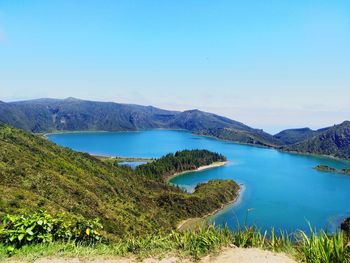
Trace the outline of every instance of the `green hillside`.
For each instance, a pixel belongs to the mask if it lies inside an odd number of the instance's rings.
[[[243,131],[239,129],[231,128],[216,128],[214,129],[204,129],[197,131],[197,134],[207,136],[211,136],[219,139],[237,142],[247,144],[251,144],[268,147],[277,147],[282,144],[279,140],[274,138],[270,135],[261,130],[253,129]]]
[[[300,128],[298,129],[292,129],[284,130],[273,136],[278,140],[279,140],[284,144],[288,145],[303,141],[304,140],[311,138],[324,132],[329,128],[325,128],[317,130],[312,130],[309,128]]]
[[[317,135],[303,141],[281,148],[284,150],[303,153],[317,154],[322,155],[327,155],[339,158],[350,159],[350,121],[346,121],[338,125],[335,125],[327,129],[323,132]]]
[[[176,226],[179,221],[191,217],[203,216],[235,198],[239,187],[232,181],[212,181],[205,186],[212,191],[204,190],[210,194],[202,194],[204,187],[200,187],[192,194],[188,194],[177,188],[169,185],[160,180],[156,180],[135,173],[129,169],[112,165],[96,159],[87,154],[79,153],[56,145],[38,136],[4,125],[0,125],[0,193],[0,217],[6,213],[20,213],[31,212],[38,209],[46,209],[49,213],[65,212],[69,215],[81,215],[87,218],[99,217],[107,231],[117,236],[147,233],[155,230],[166,231]]]

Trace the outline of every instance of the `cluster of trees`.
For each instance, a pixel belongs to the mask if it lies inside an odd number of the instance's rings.
[[[161,180],[176,173],[182,172],[190,170],[194,170],[202,166],[211,164],[215,162],[219,162],[226,161],[226,157],[218,153],[211,152],[207,150],[200,150],[187,150],[179,151],[174,154],[170,153],[153,162],[147,164],[141,165],[136,168],[136,173],[151,178],[158,180]]]

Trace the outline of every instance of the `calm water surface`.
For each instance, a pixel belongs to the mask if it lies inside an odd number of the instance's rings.
[[[225,166],[199,172],[185,174],[175,178],[171,182],[192,191],[197,184],[212,179],[232,179],[243,186],[239,200],[211,218],[216,224],[226,224],[235,229],[238,223],[250,225],[254,224],[263,229],[269,229],[273,227],[290,231],[299,229],[308,230],[308,222],[315,227],[334,231],[343,218],[350,215],[350,176],[315,171],[313,167],[319,164],[323,164],[338,168],[350,167],[350,162],[333,160],[333,159],[284,153],[275,150],[242,145],[194,135],[184,131],[154,130],[150,131],[130,132],[107,132],[54,134],[47,136],[50,140],[60,145],[66,146],[75,150],[87,152],[94,154],[129,157],[159,157],[167,153],[185,149],[206,149],[224,154],[231,161]]]

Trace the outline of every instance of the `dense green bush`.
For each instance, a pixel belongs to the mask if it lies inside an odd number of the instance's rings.
[[[2,225],[0,229],[0,242],[6,245],[9,253],[13,252],[15,248],[19,248],[25,245],[32,244],[37,244],[58,241],[71,241],[90,244],[98,241],[102,238],[100,232],[103,227],[98,219],[91,220],[87,220],[83,218],[68,219],[61,215],[52,216],[44,211],[40,211],[35,213],[26,215],[7,215],[4,217]]]

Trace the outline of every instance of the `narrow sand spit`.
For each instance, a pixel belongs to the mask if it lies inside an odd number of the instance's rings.
[[[295,263],[297,262],[283,254],[279,253],[274,253],[269,251],[265,251],[258,249],[253,248],[249,249],[235,248],[227,248],[217,255],[207,256],[201,259],[199,263],[267,263]],[[134,259],[126,258],[107,258],[99,257],[101,258],[88,259],[84,259],[72,258],[68,259],[62,258],[43,258],[36,260],[31,260],[28,262],[43,263],[135,263],[140,262]],[[141,261],[144,263],[192,263],[193,261],[186,259],[180,259],[176,257],[166,257],[162,259],[151,258]],[[10,260],[5,262],[18,263],[26,262],[16,260],[12,261]]]
[[[223,166],[229,162],[227,161],[223,161],[221,162],[215,162],[209,165],[207,165],[201,166],[194,170],[189,170],[177,173],[174,174],[167,177],[166,180],[169,181],[173,178],[178,176],[184,174],[195,172],[202,171],[218,167]]]

